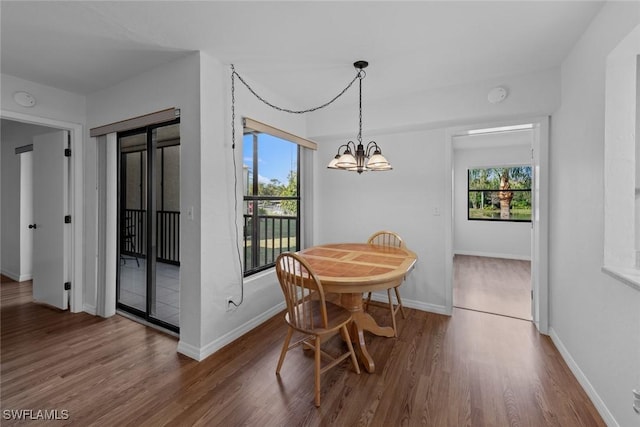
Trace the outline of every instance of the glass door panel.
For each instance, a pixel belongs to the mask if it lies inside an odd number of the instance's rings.
[[[120,250],[119,261],[117,302],[140,311],[146,311],[147,276],[146,271],[146,166],[147,159],[146,150],[146,132],[143,131],[119,138],[120,160],[120,190],[119,231]]]
[[[168,124],[153,126],[119,135],[120,159],[120,259],[118,279],[118,307],[146,320],[177,331],[179,324],[180,258],[179,246],[180,234],[180,151],[179,122],[175,121]]]
[[[179,124],[173,124],[155,129],[152,137],[155,145],[155,203],[156,208],[155,219],[155,240],[156,260],[154,274],[155,278],[152,299],[152,315],[165,322],[176,325],[179,323],[179,314],[180,254],[179,250],[180,224],[180,153]]]

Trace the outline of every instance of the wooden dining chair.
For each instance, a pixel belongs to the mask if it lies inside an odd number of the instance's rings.
[[[372,292],[369,292],[365,300],[364,307],[365,311],[368,310],[369,305],[378,305],[386,307],[390,310],[392,319],[392,324],[395,336],[398,336],[396,321],[396,314],[399,309],[404,319],[406,316],[400,295],[399,288],[400,284],[394,288],[397,304],[393,304],[393,299],[391,293],[391,288],[387,289],[388,299],[388,304],[379,303],[375,301],[371,301]],[[369,237],[368,242],[370,244],[392,247],[405,248],[406,246],[403,240],[397,233],[390,231],[378,231]]]
[[[301,345],[305,348],[315,350],[315,406],[320,407],[320,375],[350,356],[355,371],[359,374],[360,370],[347,327],[352,318],[351,313],[345,308],[326,301],[322,285],[318,278],[304,259],[295,253],[285,252],[279,255],[276,261],[276,273],[284,295],[286,304],[285,320],[288,325],[288,330],[277,366],[276,374],[279,374],[286,355],[289,350]],[[329,354],[321,349],[321,341],[340,333],[348,348],[347,352],[336,357]],[[291,338],[296,331],[305,335],[299,340],[290,345]],[[330,361],[321,367],[321,357],[324,357]]]

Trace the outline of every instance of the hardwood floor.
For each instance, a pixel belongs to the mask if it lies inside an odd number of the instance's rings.
[[[399,336],[393,339],[366,335],[368,347],[376,362],[377,372],[357,375],[347,361],[322,376],[322,407],[314,407],[312,357],[298,350],[288,353],[279,379],[274,372],[287,328],[279,314],[200,363],[176,353],[177,339],[116,315],[106,320],[83,313],[71,314],[31,303],[31,284],[8,282],[1,285],[1,410],[3,427],[16,424],[4,416],[6,410],[68,410],[69,419],[51,425],[140,426],[178,425],[271,426],[329,425],[346,426],[605,426],[602,420],[547,336],[540,336],[530,322],[465,310],[455,310],[451,317],[407,309],[407,318],[398,317]],[[372,307],[373,314],[382,322],[389,322],[388,311]],[[339,350],[345,345],[337,337],[326,344]],[[33,421],[31,425],[46,425],[41,421]]]
[[[469,309],[518,318],[531,321],[531,261],[462,255],[454,255],[454,306],[461,308]]]

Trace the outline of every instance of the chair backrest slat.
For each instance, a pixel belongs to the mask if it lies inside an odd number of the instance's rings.
[[[280,254],[276,261],[276,272],[284,295],[290,322],[297,328],[307,330],[328,326],[325,298],[321,283],[306,261],[296,253],[285,252]],[[320,306],[320,318],[316,320],[316,310],[312,310],[312,303]]]
[[[368,240],[368,244],[374,244],[383,246],[403,248],[406,246],[403,240],[397,233],[389,231],[378,231],[371,236]]]

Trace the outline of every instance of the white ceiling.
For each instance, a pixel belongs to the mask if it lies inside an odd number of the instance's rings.
[[[360,58],[369,61],[364,97],[378,99],[441,87],[549,69],[559,65],[602,6],[603,2],[587,1],[365,1],[314,1],[255,2],[121,1],[48,1],[40,2],[3,0],[0,4],[1,64],[2,73],[81,94],[90,94],[193,51],[206,50],[226,65],[233,63],[240,74],[259,82],[302,108],[318,105],[336,94],[356,75],[352,63]]]

